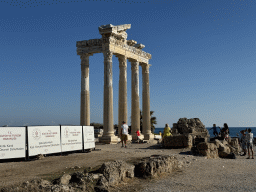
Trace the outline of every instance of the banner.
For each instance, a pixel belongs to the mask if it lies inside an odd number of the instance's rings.
[[[25,158],[26,156],[26,148],[25,144],[26,132],[25,127],[1,127],[0,130],[0,159],[19,158]]]
[[[29,156],[32,156],[40,154],[45,154],[56,153],[61,152],[60,137],[60,126],[28,126],[28,150]]]
[[[61,151],[63,152],[67,151],[82,150],[82,126],[61,126]]]
[[[92,126],[83,126],[83,130],[84,142],[84,149],[88,149],[95,148],[94,130],[94,127]]]

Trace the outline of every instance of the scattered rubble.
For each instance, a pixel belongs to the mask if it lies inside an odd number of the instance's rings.
[[[124,161],[116,161],[103,163],[99,169],[91,172],[92,168],[88,168],[81,172],[76,172],[69,174],[64,174],[60,177],[51,181],[41,179],[37,179],[30,181],[26,181],[21,185],[17,187],[7,188],[3,188],[0,190],[1,192],[10,191],[37,191],[41,192],[45,191],[58,192],[71,192],[84,191],[89,192],[93,191],[100,192],[109,192],[109,187],[114,186],[125,180],[126,178],[143,177],[147,177],[156,176],[161,173],[167,172],[167,173],[175,171],[181,169],[185,163],[186,164],[189,165],[191,161],[185,158],[184,160],[178,160],[177,157],[169,156],[153,155],[153,156],[141,159],[136,165],[129,164]]]

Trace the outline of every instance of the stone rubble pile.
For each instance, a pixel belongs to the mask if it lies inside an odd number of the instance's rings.
[[[200,118],[193,118],[189,119],[185,118],[180,118],[177,123],[174,123],[172,129],[172,136],[166,137],[164,137],[163,142],[163,146],[166,148],[175,148],[179,147],[186,148],[184,147],[192,148],[195,143],[195,139],[201,139],[205,142],[209,141],[210,136],[208,131],[203,124],[199,119]]]
[[[213,141],[209,142],[203,142],[199,143],[191,149],[192,153],[198,155],[206,156],[208,158],[219,158],[217,157],[226,158],[234,158],[234,154],[238,155],[239,154],[241,150],[238,140],[238,138],[232,138],[229,143],[225,140],[221,140],[215,139]]]
[[[198,118],[186,119],[188,118],[180,118],[177,123],[174,123],[171,131],[173,136],[164,137],[162,143],[164,148],[189,148],[194,155],[200,155],[205,156],[208,158],[216,158],[220,157],[225,158],[234,158],[234,154],[239,154],[241,150],[239,143],[238,138],[231,138],[230,136],[228,141],[224,140],[219,140],[215,138],[211,139],[208,131],[203,124]]]
[[[110,187],[118,184],[128,178],[140,177],[148,177],[155,176],[160,173],[167,172],[169,173],[182,168],[185,163],[189,164],[191,162],[187,160],[187,162],[179,161],[176,157],[172,156],[165,156],[155,155],[150,157],[143,159],[136,164],[135,165],[129,164],[123,161],[116,161],[103,163],[101,167],[97,171],[91,172],[90,169],[86,169],[82,172],[77,172],[70,174],[65,173],[60,177],[51,181],[40,179],[35,179],[31,181],[24,182],[23,184],[18,187],[8,188],[4,188],[0,189],[1,192],[18,191],[35,191],[42,192],[46,191],[53,192],[74,192],[81,191],[90,192],[94,191],[99,192],[108,192]]]

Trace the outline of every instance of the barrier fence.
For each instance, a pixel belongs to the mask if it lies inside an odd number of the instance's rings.
[[[31,156],[35,156],[39,154],[49,154],[67,152],[78,151],[78,150],[82,151],[90,149],[95,148],[94,133],[94,126],[27,126],[25,127],[0,127],[0,160],[6,159],[19,158],[25,158],[27,159]]]

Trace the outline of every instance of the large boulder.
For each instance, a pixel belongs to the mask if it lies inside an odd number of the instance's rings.
[[[123,161],[112,161],[114,162],[109,162],[103,163],[103,164],[99,170],[103,175],[106,179],[108,181],[109,185],[113,185],[117,184],[121,181],[123,181],[126,177],[131,178],[135,177],[134,176],[134,170],[135,166],[127,163]]]
[[[155,155],[157,156],[146,157],[148,158],[143,158],[139,163],[135,165],[135,175],[138,177],[151,177],[156,175],[159,173],[167,172],[168,173],[172,172],[172,171],[181,169],[183,167],[183,163],[180,161],[178,161],[176,157],[172,156],[167,156]]]

